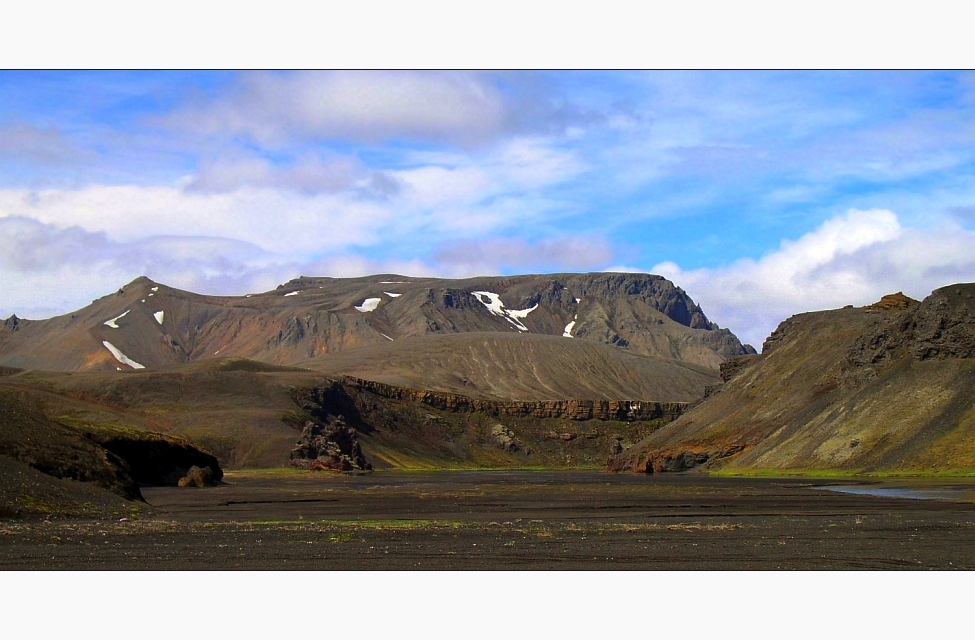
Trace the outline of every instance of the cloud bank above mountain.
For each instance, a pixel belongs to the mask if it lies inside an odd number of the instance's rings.
[[[896,215],[888,210],[851,211],[829,220],[813,231],[794,241],[784,240],[779,249],[757,259],[744,259],[715,268],[684,270],[672,262],[658,264],[652,270],[678,283],[696,299],[708,301],[706,309],[711,318],[726,326],[732,326],[741,339],[759,345],[782,319],[799,312],[836,308],[848,304],[859,306],[875,302],[885,294],[901,291],[917,299],[925,298],[933,289],[953,283],[975,281],[975,234],[950,223],[931,229],[903,228]]]

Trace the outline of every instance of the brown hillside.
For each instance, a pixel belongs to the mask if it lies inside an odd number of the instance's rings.
[[[348,375],[400,386],[427,389],[504,400],[530,400],[575,398],[598,399],[651,399],[661,401],[689,402],[703,396],[705,387],[719,382],[717,371],[703,366],[639,355],[608,345],[547,335],[524,335],[490,332],[416,337],[342,352],[305,361],[300,365],[332,375]]]
[[[681,470],[701,465],[733,471],[778,470],[835,470],[853,472],[888,471],[975,470],[975,283],[940,288],[919,304],[903,302],[796,315],[782,323],[767,341],[761,356],[743,364],[723,389],[678,419],[615,458],[610,467],[617,470],[658,471]]]

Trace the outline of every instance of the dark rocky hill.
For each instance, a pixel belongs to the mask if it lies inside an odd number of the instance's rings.
[[[384,275],[344,279],[299,277],[270,292],[238,297],[202,296],[140,278],[77,312],[45,320],[26,320],[11,316],[0,325],[0,366],[67,371],[110,371],[160,367],[223,357],[241,357],[274,364],[294,364],[366,347],[376,347],[410,338],[434,335],[494,332],[511,336],[554,336],[566,341],[611,345],[629,353],[689,363],[717,370],[723,360],[752,351],[726,329],[719,329],[681,289],[659,275],[599,273],[486,277],[452,280]]]
[[[975,284],[959,284],[939,289],[919,303],[899,294],[884,297],[879,303],[865,307],[799,314],[784,321],[766,341],[761,356],[732,359],[723,366],[727,384],[679,418],[616,457],[609,466],[614,470],[677,471],[697,467],[722,468],[730,472],[782,471],[921,472],[975,469]]]

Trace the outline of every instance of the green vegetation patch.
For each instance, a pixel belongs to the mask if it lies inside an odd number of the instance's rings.
[[[975,477],[975,470],[962,469],[946,470],[919,470],[915,469],[901,470],[869,471],[861,470],[811,469],[724,469],[710,471],[708,475],[727,477],[766,477],[777,478],[795,477],[828,479],[835,478],[940,478]]]
[[[122,437],[133,440],[154,441],[161,439],[167,439],[189,445],[184,439],[166,434],[161,434],[130,426],[92,422],[69,415],[63,415],[53,418],[53,421],[61,425],[81,432],[86,435],[100,437]]]
[[[283,423],[298,429],[302,429],[308,421],[314,422],[314,419],[306,412],[298,410],[290,410],[282,413],[280,418]]]

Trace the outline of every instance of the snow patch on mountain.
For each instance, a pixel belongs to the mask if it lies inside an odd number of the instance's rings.
[[[563,333],[563,337],[567,337],[571,338],[573,337],[571,333],[577,320],[577,314],[573,320],[566,325]]]
[[[486,291],[475,291],[471,292],[488,310],[492,314],[505,319],[519,330],[526,332],[530,330],[519,320],[538,308],[538,303],[530,308],[521,310],[512,310],[506,309],[498,294]]]
[[[366,298],[360,306],[355,306],[354,308],[359,311],[365,313],[374,311],[378,306],[381,301],[381,298]]]
[[[153,316],[157,322],[157,323],[161,325],[163,324],[164,316],[164,311],[158,311],[153,314]]]
[[[118,361],[129,366],[134,369],[144,369],[145,366],[129,358],[111,343],[107,341],[103,341],[102,343],[112,354]]]
[[[131,310],[127,310],[119,315],[111,319],[104,322],[103,324],[111,328],[118,329],[119,327],[117,321],[127,315]]]

